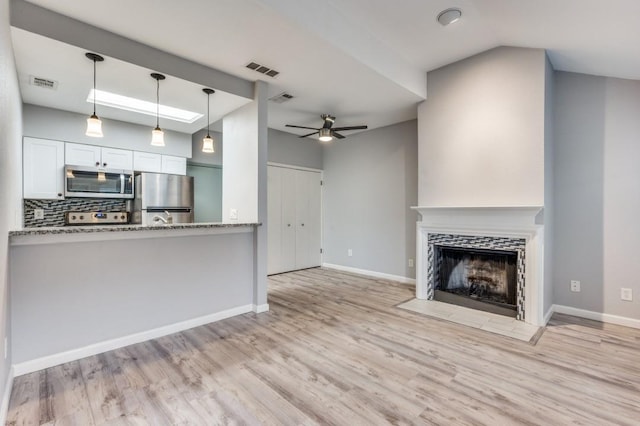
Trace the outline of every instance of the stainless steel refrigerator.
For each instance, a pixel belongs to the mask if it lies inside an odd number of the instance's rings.
[[[153,173],[142,173],[135,176],[135,196],[133,204],[132,223],[146,225],[158,225],[184,223],[193,223],[194,217],[193,177],[169,174]]]

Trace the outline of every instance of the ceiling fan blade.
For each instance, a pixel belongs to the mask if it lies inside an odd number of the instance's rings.
[[[355,126],[339,127],[332,129],[338,131],[357,130],[363,130],[368,128],[368,126],[366,125],[358,125],[360,126]]]
[[[336,137],[338,139],[343,139],[346,137],[334,131],[332,133],[332,136]]]
[[[310,127],[294,125],[291,125],[287,124],[286,127],[299,128],[303,129],[314,130],[318,131],[320,129]]]
[[[305,135],[299,136],[299,138],[304,138],[318,133],[320,132],[316,131]]]

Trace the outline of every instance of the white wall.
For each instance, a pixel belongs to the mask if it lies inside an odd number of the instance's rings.
[[[624,80],[561,72],[556,72],[555,130],[555,239],[555,284],[554,303],[629,318],[640,319],[640,263],[637,259],[637,243],[640,239],[640,196],[640,168],[637,163],[640,156],[640,81]],[[620,287],[632,288],[634,297],[634,302],[620,301]],[[581,280],[581,293],[570,293],[570,280]]]
[[[544,118],[545,122],[544,133],[544,210],[543,214],[544,230],[543,240],[544,248],[544,253],[543,266],[544,270],[543,281],[544,279],[543,312],[546,314],[553,305],[553,297],[555,254],[555,248],[553,244],[553,238],[555,230],[554,183],[555,183],[554,166],[555,161],[554,154],[554,124],[555,80],[554,71],[547,56],[545,71],[545,114]]]
[[[414,120],[355,134],[343,140],[334,140],[324,148],[323,225],[323,262],[409,278],[415,277],[415,269],[408,267],[408,258],[415,259],[416,213],[409,209],[417,204],[417,122]],[[348,249],[352,249],[353,257],[347,256]]]
[[[322,145],[317,139],[301,138],[292,134],[273,129],[269,129],[269,143],[268,162],[277,163],[317,169],[323,169],[323,152]]]
[[[255,101],[229,114],[223,118],[223,131],[225,142],[225,148],[223,152],[223,190],[222,213],[223,222],[232,221],[230,214],[231,209],[237,210],[237,218],[233,222],[258,222],[258,103]]]
[[[418,113],[419,131],[419,206],[464,206],[541,206],[544,202],[544,134],[545,52],[541,49],[499,47],[428,73],[428,99],[419,106]]]
[[[24,129],[24,136],[103,146],[186,157],[191,157],[192,136],[188,134],[165,130],[165,147],[150,146],[152,128],[136,124],[102,118],[104,137],[100,138],[89,137],[85,135],[86,125],[86,115],[28,104],[25,104],[23,109]]]
[[[0,401],[8,403],[9,393],[5,387],[12,362],[11,353],[12,337],[10,333],[9,306],[8,296],[9,280],[8,274],[9,266],[8,239],[8,231],[22,227],[22,204],[21,200],[22,176],[21,170],[22,160],[21,138],[22,132],[21,100],[14,60],[9,27],[9,1],[2,1],[0,5],[0,349]],[[5,338],[9,341],[8,358],[4,358],[4,346]],[[6,408],[3,404],[0,408],[0,422],[4,423],[4,412]]]

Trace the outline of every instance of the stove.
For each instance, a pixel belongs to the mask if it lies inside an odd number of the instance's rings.
[[[65,213],[65,225],[93,225],[116,224],[125,224],[129,223],[129,212],[106,212],[98,211],[90,212],[70,211]]]

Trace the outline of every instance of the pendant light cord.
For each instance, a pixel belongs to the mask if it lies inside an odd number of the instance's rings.
[[[159,79],[157,79],[157,123],[156,127],[159,128]]]
[[[95,108],[96,102],[96,61],[97,60],[93,59],[94,68],[93,77],[93,114],[95,117],[96,110],[96,106]]]
[[[211,94],[207,93],[207,132],[207,137],[209,137],[210,111],[209,112],[210,104],[210,95]]]

